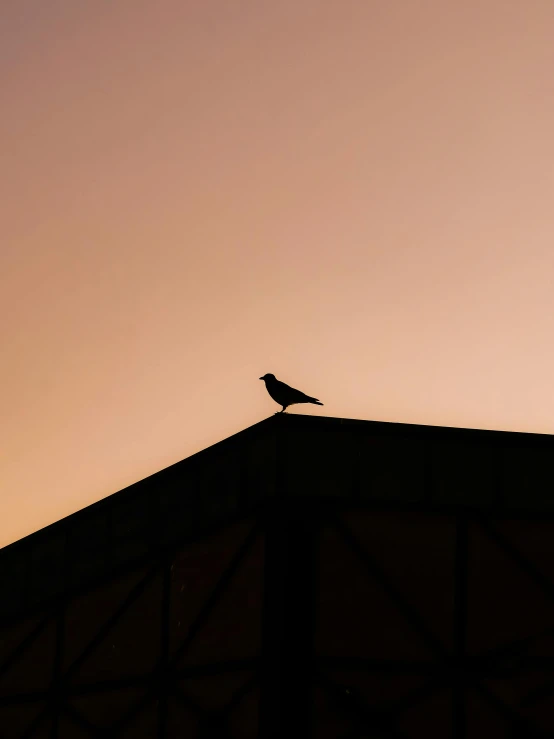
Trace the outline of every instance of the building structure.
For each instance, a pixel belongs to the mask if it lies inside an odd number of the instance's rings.
[[[14,739],[84,739],[88,737],[256,739],[468,738],[554,736],[554,438],[546,435],[457,429],[283,414],[272,417],[9,546],[0,551],[0,738]]]

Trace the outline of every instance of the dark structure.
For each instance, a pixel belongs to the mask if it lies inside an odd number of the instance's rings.
[[[539,435],[430,427],[278,414],[0,551],[0,736],[4,739],[85,739],[90,737],[256,739],[420,739],[472,739],[553,737],[554,731],[554,437]]]

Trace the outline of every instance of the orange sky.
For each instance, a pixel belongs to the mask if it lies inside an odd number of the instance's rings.
[[[1,162],[0,195],[0,412],[0,545],[10,542],[278,411],[258,377],[268,371],[326,403],[292,411],[347,417],[554,433],[554,5],[551,0],[233,0],[5,0],[0,11]]]

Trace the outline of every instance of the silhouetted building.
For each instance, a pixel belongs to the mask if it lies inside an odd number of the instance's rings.
[[[542,435],[468,430],[278,414],[0,551],[0,737],[11,739],[84,739],[88,737],[253,739],[480,738],[553,736],[554,724],[554,438]]]

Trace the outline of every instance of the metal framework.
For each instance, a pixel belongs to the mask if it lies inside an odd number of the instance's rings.
[[[98,580],[38,604],[0,627],[0,735],[1,739],[77,739],[89,737],[126,737],[258,739],[340,739],[436,737],[457,739],[554,737],[554,527],[550,510],[513,510],[502,505],[498,488],[490,506],[433,499],[434,474],[426,467],[423,495],[417,500],[364,496],[362,467],[350,470],[343,495],[294,494],[289,475],[303,472],[291,464],[291,441],[285,430],[296,421],[278,419],[276,480],[272,496],[252,502],[251,492],[240,474],[241,499],[249,502],[242,515],[218,520],[211,533],[162,545]],[[358,436],[347,439],[350,459],[359,459],[362,449]]]

